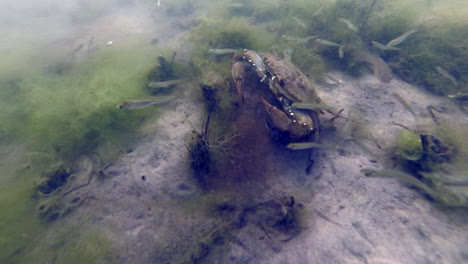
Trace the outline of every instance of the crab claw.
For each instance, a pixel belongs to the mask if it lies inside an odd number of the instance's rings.
[[[286,133],[289,129],[289,127],[292,122],[286,114],[282,111],[276,107],[267,102],[262,96],[260,99],[263,104],[273,123],[277,128]]]
[[[285,107],[285,110],[289,113],[286,113],[270,104],[261,96],[261,101],[265,107],[275,126],[282,131],[288,132],[291,137],[299,138],[308,135],[314,131],[314,124],[310,116],[300,110],[289,107]]]
[[[245,71],[243,63],[240,61],[236,61],[233,63],[232,70],[232,75],[234,82],[235,82],[237,91],[240,99],[241,99],[242,103],[245,103],[245,101],[242,89],[243,89],[245,75]]]

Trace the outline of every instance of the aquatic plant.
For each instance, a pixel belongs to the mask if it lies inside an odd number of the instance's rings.
[[[442,122],[432,130],[430,135],[426,130],[424,135],[405,129],[399,134],[397,142],[398,146],[398,150],[397,159],[392,160],[399,160],[398,168],[394,170],[385,170],[381,171],[367,170],[361,171],[367,176],[373,177],[378,176],[396,178],[404,184],[418,189],[427,196],[439,206],[448,207],[462,207],[466,208],[468,205],[468,182],[467,165],[465,161],[468,156],[468,151],[467,146],[463,139],[467,129],[463,126]]]
[[[463,13],[462,8],[457,14],[447,15],[447,10],[438,5],[453,5],[449,3],[438,3],[436,7],[431,8],[422,2],[408,1],[391,4],[385,4],[370,20],[367,33],[363,36],[367,43],[373,40],[382,43],[387,43],[408,30],[416,30],[416,32],[406,39],[403,43],[399,44],[400,52],[385,52],[379,51],[384,59],[389,62],[395,73],[405,81],[422,86],[435,94],[444,95],[455,93],[461,88],[437,72],[436,68],[441,67],[451,74],[458,82],[463,83],[467,82],[464,72],[467,67],[468,52],[465,46],[468,33]]]
[[[378,177],[376,176],[398,179],[401,183],[411,187],[417,188],[430,197],[437,205],[445,207],[462,208],[468,207],[468,201],[466,197],[461,196],[454,192],[447,189],[443,186],[439,185],[434,185],[430,183],[425,182],[416,178],[411,175],[399,171],[387,170],[383,170],[379,171],[368,169],[362,169],[361,173],[368,177]]]
[[[99,263],[107,261],[115,262],[116,258],[110,254],[112,249],[110,240],[102,230],[97,230],[93,228],[84,229],[81,225],[74,224],[60,226],[43,233],[42,239],[35,239],[31,241],[34,247],[26,248],[24,252],[11,258],[14,263],[49,263],[53,262],[58,263]]]
[[[23,125],[19,131],[10,130],[28,140],[35,150],[44,153],[51,152],[69,158],[75,155],[92,150],[100,143],[115,138],[134,127],[149,110],[133,111],[123,111],[116,108],[117,104],[127,99],[137,98],[145,95],[146,76],[154,63],[155,58],[147,55],[155,52],[153,47],[134,49],[137,42],[122,43],[112,49],[105,49],[60,75],[48,72],[39,72],[33,75],[27,76],[17,84],[22,102],[22,114],[25,118],[21,121]]]
[[[230,76],[230,67],[231,61],[228,59],[217,59],[208,53],[211,48],[225,48],[242,49],[265,50],[270,46],[273,40],[272,35],[249,24],[245,19],[239,18],[234,18],[229,20],[213,19],[205,19],[196,27],[192,30],[188,40],[193,44],[191,57],[193,65],[198,72],[203,82],[208,85],[214,84],[209,81],[211,72],[218,72],[223,76]]]
[[[423,148],[421,138],[420,136],[408,130],[402,130],[399,135],[398,138],[398,142],[399,150],[401,155],[404,159],[414,161],[418,160],[422,158],[423,152]]]
[[[158,82],[172,80],[182,79],[182,78],[186,79],[192,75],[190,69],[185,63],[181,63],[176,60],[177,53],[175,52],[165,51],[157,57],[157,65],[152,69],[148,75],[148,82]]]
[[[17,177],[13,182],[7,183],[2,178],[2,184],[0,188],[0,219],[1,217],[0,226],[1,233],[0,240],[0,260],[5,261],[14,259],[23,254],[26,247],[30,245],[31,241],[43,231],[43,227],[39,219],[31,216],[31,212],[33,212],[35,207],[34,202],[30,198],[34,191],[30,180],[23,176]],[[5,172],[3,172],[2,177],[6,177]]]

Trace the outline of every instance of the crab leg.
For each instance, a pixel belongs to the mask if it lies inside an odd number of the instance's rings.
[[[240,99],[241,99],[242,103],[245,103],[245,101],[243,93],[243,88],[245,75],[245,71],[243,63],[240,61],[236,61],[233,63],[232,70],[232,75],[234,82],[235,82],[237,91]]]

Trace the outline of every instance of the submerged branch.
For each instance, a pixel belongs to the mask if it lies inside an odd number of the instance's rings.
[[[377,1],[378,0],[373,0],[373,1],[370,6],[367,12],[359,29],[360,32],[362,32],[362,30],[366,27],[368,19]]]

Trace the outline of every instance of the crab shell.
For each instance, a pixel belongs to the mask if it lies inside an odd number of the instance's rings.
[[[265,55],[263,60],[267,71],[273,76],[272,81],[276,76],[277,85],[270,82],[270,86],[277,86],[275,87],[270,87],[278,91],[272,90],[276,95],[278,97],[282,95],[292,102],[311,102],[320,103],[321,101],[316,92],[314,87],[306,75],[291,62],[287,60],[280,59],[276,54],[270,52]]]

